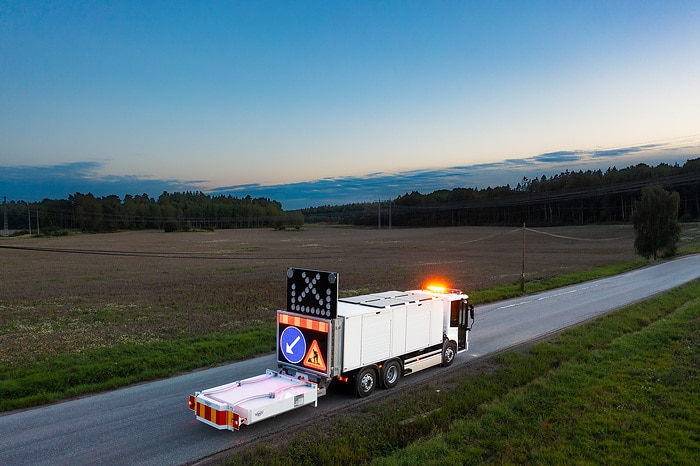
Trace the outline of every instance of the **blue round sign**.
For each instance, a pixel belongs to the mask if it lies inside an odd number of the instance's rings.
[[[302,361],[306,353],[306,344],[304,336],[298,328],[293,326],[289,326],[283,330],[280,339],[281,352],[288,361],[293,364],[297,364]]]

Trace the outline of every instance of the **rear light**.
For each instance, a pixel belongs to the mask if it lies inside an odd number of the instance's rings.
[[[194,410],[195,410],[196,404],[195,398],[192,394],[191,396],[190,394],[188,403],[189,409]]]
[[[240,419],[239,415],[234,412],[233,414],[232,412],[232,426],[235,430],[239,430],[240,428]]]

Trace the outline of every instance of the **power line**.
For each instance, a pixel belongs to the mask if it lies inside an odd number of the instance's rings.
[[[555,234],[534,229],[525,227],[525,230],[535,233],[541,234],[547,236],[563,239],[579,241],[614,241],[622,239],[626,239],[631,237],[629,235],[611,238],[586,238],[574,237],[562,235]]]

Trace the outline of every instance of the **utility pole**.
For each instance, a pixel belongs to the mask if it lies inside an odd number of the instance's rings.
[[[392,227],[392,213],[391,211],[392,201],[389,201],[389,215],[388,226],[390,230]]]
[[[523,224],[522,229],[522,268],[520,284],[520,288],[521,292],[525,292],[525,230],[526,226],[524,222]]]
[[[39,235],[40,234],[39,229],[39,218],[38,205],[37,203],[36,210],[36,225],[37,235]]]
[[[7,237],[9,236],[8,222],[7,207],[7,200],[5,195],[3,204],[4,208],[4,236]]]
[[[378,229],[381,229],[381,199],[379,199],[378,202]]]
[[[28,212],[29,231],[29,233],[30,237],[32,233],[31,220],[31,215],[30,206],[31,205],[27,204]]]

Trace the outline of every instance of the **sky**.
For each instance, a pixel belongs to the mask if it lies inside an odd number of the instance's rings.
[[[97,196],[195,191],[216,195],[267,197],[281,202],[285,209],[390,199],[414,191],[424,193],[458,187],[514,186],[524,177],[550,176],[567,170],[621,168],[637,164],[682,163],[700,156],[700,3],[696,1],[564,1],[359,1],[43,1],[0,1],[0,198],[31,202],[90,192]]]

